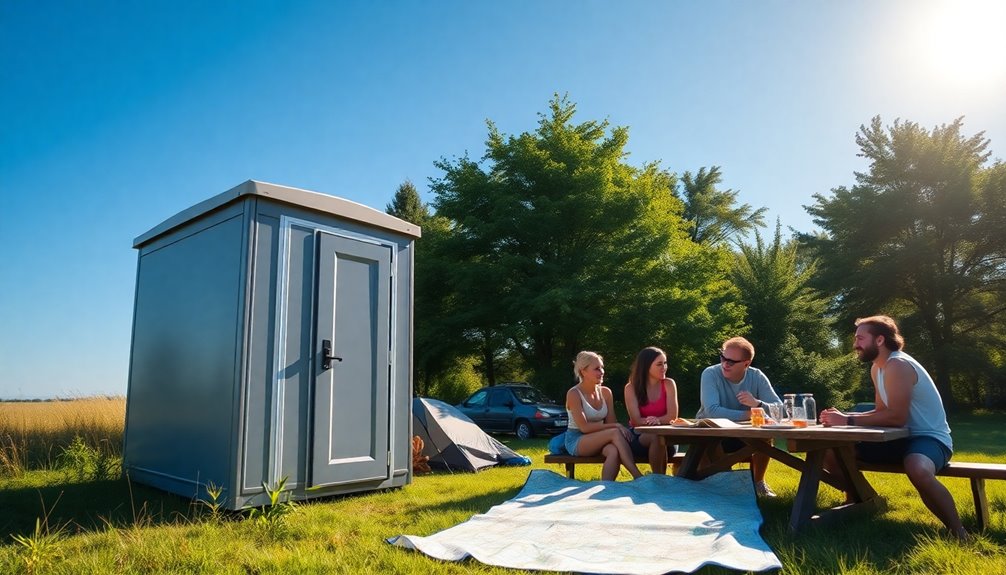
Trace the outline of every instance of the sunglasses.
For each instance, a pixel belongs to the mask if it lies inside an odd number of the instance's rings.
[[[719,354],[720,361],[724,363],[728,367],[732,367],[737,364],[748,360],[745,359],[739,360],[731,359],[727,357],[721,352]]]

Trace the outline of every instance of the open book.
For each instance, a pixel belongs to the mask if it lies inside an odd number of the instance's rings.
[[[697,420],[690,420],[679,418],[671,422],[671,426],[682,427],[699,427],[722,428],[732,428],[741,427],[741,424],[725,418],[704,418]]]

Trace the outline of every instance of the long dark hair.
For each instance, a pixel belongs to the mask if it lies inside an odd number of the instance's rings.
[[[667,355],[659,348],[651,346],[640,351],[637,356],[632,366],[629,377],[629,381],[637,397],[637,402],[641,405],[646,403],[647,394],[648,372],[655,359],[661,355]]]

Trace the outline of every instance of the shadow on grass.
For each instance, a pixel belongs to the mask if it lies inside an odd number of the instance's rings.
[[[0,541],[9,542],[12,534],[29,534],[34,530],[36,519],[47,520],[51,530],[66,524],[69,533],[103,530],[109,526],[121,527],[140,523],[147,525],[179,523],[187,521],[196,513],[189,500],[156,489],[128,482],[125,478],[105,480],[67,483],[38,487],[26,487],[0,490],[0,509],[5,510],[0,516]]]

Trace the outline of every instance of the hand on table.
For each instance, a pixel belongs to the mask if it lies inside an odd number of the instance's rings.
[[[819,414],[820,421],[826,427],[830,426],[845,425],[847,424],[847,415],[843,413],[835,408],[831,407],[824,410]]]

